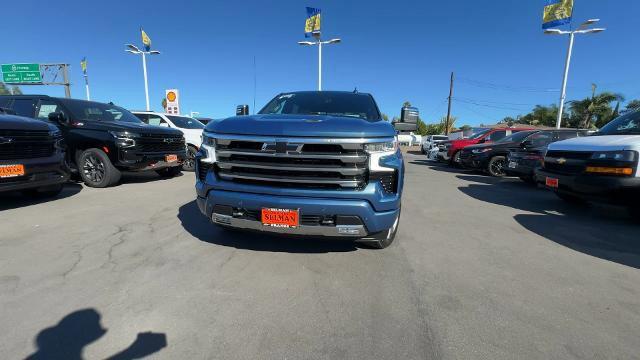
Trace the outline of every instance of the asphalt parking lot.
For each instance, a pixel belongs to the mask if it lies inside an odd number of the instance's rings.
[[[193,173],[166,180],[144,175],[126,176],[121,185],[103,190],[69,184],[57,200],[38,202],[12,196],[0,198],[0,351],[1,358],[101,358],[132,359],[146,355],[170,359],[314,359],[337,358],[386,359],[564,359],[637,358],[640,353],[640,227],[621,209],[599,206],[576,208],[564,203],[552,194],[515,180],[498,180],[478,174],[450,169],[409,153],[401,225],[396,243],[386,250],[361,249],[348,242],[289,239],[221,231],[210,224],[196,209]]]

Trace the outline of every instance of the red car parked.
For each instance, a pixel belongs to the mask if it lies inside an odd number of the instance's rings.
[[[475,134],[468,138],[448,141],[440,145],[445,147],[447,158],[441,159],[447,161],[453,165],[458,165],[460,162],[460,151],[467,146],[484,143],[491,143],[500,140],[505,137],[517,132],[522,131],[536,129],[532,127],[520,127],[516,128],[490,128]]]

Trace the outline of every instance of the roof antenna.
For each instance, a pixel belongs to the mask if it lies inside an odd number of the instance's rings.
[[[358,90],[356,86],[353,91],[354,94],[357,94],[358,92]]]

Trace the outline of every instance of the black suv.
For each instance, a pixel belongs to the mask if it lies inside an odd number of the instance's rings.
[[[544,130],[529,136],[526,140],[521,143],[519,147],[510,151],[507,157],[506,175],[511,176],[515,176],[528,183],[536,184],[535,171],[542,166],[548,145],[554,142],[578,137],[589,136],[589,130],[563,129],[558,130]]]
[[[0,107],[0,192],[20,190],[27,194],[40,197],[54,196],[58,194],[69,177],[65,164],[64,142],[61,131],[53,125],[40,121],[6,114]]]
[[[50,121],[60,129],[68,147],[67,160],[71,169],[79,175],[86,185],[93,187],[105,187],[118,183],[122,171],[137,171],[154,170],[163,177],[170,177],[179,174],[186,155],[186,146],[182,133],[175,129],[146,125],[128,111],[115,105],[83,100],[56,98],[43,95],[10,95],[0,97],[0,107],[12,109],[17,115]]]

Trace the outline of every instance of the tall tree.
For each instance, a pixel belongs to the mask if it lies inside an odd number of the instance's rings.
[[[569,107],[572,113],[573,123],[577,122],[576,126],[585,129],[590,129],[594,124],[601,126],[612,120],[614,111],[611,106],[611,103],[615,101],[623,101],[624,99],[622,95],[609,92],[605,92],[598,94],[594,94],[591,98],[587,98],[582,100],[577,100],[569,102],[570,106]]]
[[[637,100],[633,100],[629,101],[625,107],[628,110],[635,111],[640,110],[640,100],[636,99]]]

